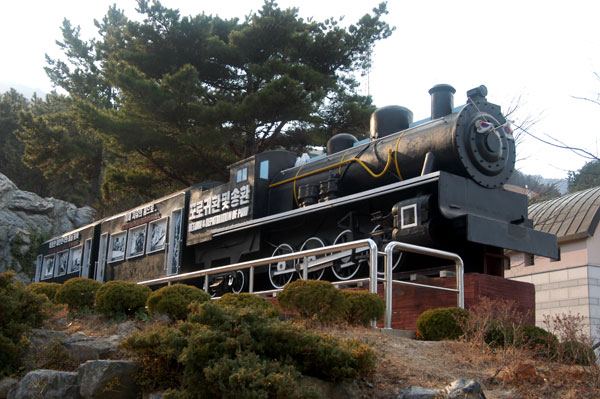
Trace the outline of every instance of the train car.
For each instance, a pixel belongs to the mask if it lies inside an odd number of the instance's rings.
[[[80,277],[93,278],[95,271],[98,253],[99,232],[100,228],[100,221],[95,222],[64,234],[60,236],[54,237],[39,246],[36,261],[36,265],[35,282],[56,282],[61,283],[73,277]]]
[[[98,264],[94,278],[101,282],[112,280],[139,281],[178,273],[184,255],[182,249],[184,226],[186,220],[184,215],[187,202],[187,191],[180,191],[103,220],[100,225],[99,234],[99,243]]]
[[[442,249],[457,253],[464,259],[466,271],[503,276],[505,248],[554,258],[558,256],[556,237],[533,229],[527,214],[527,197],[502,188],[514,170],[516,154],[512,132],[498,105],[486,101],[487,90],[483,85],[468,91],[466,104],[454,108],[454,89],[448,85],[438,85],[431,89],[431,117],[413,123],[412,112],[405,107],[391,106],[379,109],[372,115],[370,138],[363,141],[344,133],[333,136],[327,144],[327,153],[299,164],[297,154],[282,150],[264,152],[230,165],[228,182],[200,184],[102,221],[98,231],[98,264],[94,276],[98,281],[113,280],[143,281],[165,276],[364,238],[372,238],[382,246],[393,240]],[[308,277],[347,280],[363,272],[367,257],[359,250],[334,260],[312,273]],[[281,288],[298,274],[298,264],[290,261],[276,263],[257,269],[257,287]],[[213,277],[210,286],[217,292],[245,290],[248,279],[244,272],[239,272]],[[439,266],[436,261],[416,255],[398,254],[394,264],[405,270],[417,270]],[[43,272],[47,255],[48,264],[59,261],[44,253],[39,264]]]

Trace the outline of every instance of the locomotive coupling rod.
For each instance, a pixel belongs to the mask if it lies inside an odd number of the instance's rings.
[[[393,241],[387,244],[385,250],[385,300],[386,306],[384,324],[384,329],[391,329],[392,313],[392,293],[393,289],[392,284],[393,253],[395,249],[400,249],[404,251],[446,259],[454,261],[456,265],[456,277],[457,289],[449,289],[442,287],[437,287],[426,285],[410,283],[411,286],[416,286],[447,291],[457,292],[457,306],[464,309],[464,263],[459,255],[453,253],[425,247]],[[403,284],[405,282],[398,281],[396,282]]]

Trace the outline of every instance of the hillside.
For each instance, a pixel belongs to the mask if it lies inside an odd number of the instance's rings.
[[[600,398],[599,376],[589,368],[578,366],[567,366],[533,359],[526,352],[514,351],[492,353],[478,349],[465,343],[452,341],[430,342],[411,339],[396,333],[385,333],[378,329],[337,327],[315,327],[318,331],[344,338],[354,338],[372,346],[377,353],[378,359],[376,370],[372,375],[358,382],[350,391],[362,398],[396,398],[401,389],[411,386],[440,389],[456,379],[465,378],[480,382],[488,399],[533,398]],[[146,322],[134,319],[123,323],[113,322],[102,316],[91,314],[69,315],[65,309],[53,315],[45,324],[44,328],[69,333],[82,333],[88,336],[108,336],[122,332],[125,324],[134,330],[144,330],[164,321]]]

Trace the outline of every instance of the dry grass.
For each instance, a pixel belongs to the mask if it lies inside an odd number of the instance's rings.
[[[323,328],[326,332],[344,338],[353,338],[369,344],[375,349],[379,357],[376,370],[362,385],[364,398],[395,398],[399,389],[412,385],[435,389],[441,389],[447,384],[459,378],[473,379],[481,383],[488,399],[503,398],[547,398],[568,399],[572,398],[593,399],[600,398],[600,390],[596,387],[589,373],[580,366],[558,364],[534,359],[525,349],[511,355],[514,362],[498,370],[506,360],[506,354],[490,351],[475,352],[467,343],[450,341],[431,342],[415,340],[383,333],[379,330],[363,328],[330,328]],[[510,390],[514,396],[506,396]]]

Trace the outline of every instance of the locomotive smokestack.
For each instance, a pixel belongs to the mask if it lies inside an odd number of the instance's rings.
[[[445,84],[436,85],[429,90],[429,94],[431,95],[431,118],[432,120],[443,117],[452,113],[453,105],[453,95],[456,91],[452,86]]]

